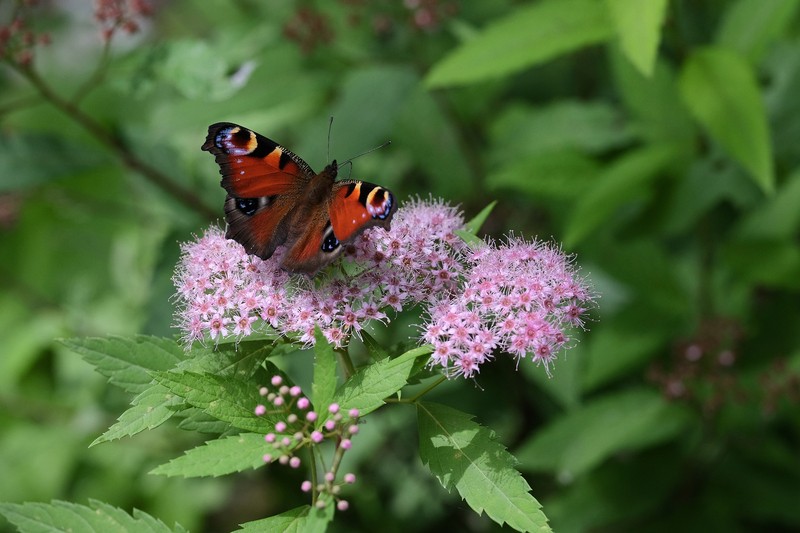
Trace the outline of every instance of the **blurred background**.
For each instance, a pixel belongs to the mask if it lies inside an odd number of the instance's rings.
[[[224,194],[213,158],[199,150],[210,123],[232,120],[284,144],[318,170],[327,163],[329,117],[334,116],[329,155],[342,161],[391,139],[391,146],[355,160],[351,176],[390,187],[400,199],[442,197],[472,216],[493,199],[500,201],[483,229],[497,239],[508,233],[561,242],[602,295],[587,327],[547,377],[544,369],[500,356],[473,382],[449,382],[431,398],[476,415],[511,450],[555,531],[796,531],[800,526],[800,41],[798,0],[551,0],[547,1],[389,0],[283,1],[0,0],[0,501],[102,500],[129,510],[134,507],[196,531],[219,531],[305,503],[298,488],[303,475],[276,466],[222,479],[167,479],[146,472],[199,443],[198,436],[169,426],[88,449],[131,400],[55,340],[62,337],[144,334],[174,336],[171,277],[183,242],[222,220]],[[371,416],[352,453],[359,481],[330,529],[337,531],[492,531],[500,528],[442,489],[418,460],[413,411],[397,408]],[[386,342],[407,340],[416,317],[409,314],[377,332]]]

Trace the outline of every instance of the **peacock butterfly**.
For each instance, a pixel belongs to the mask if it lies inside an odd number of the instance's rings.
[[[388,229],[396,207],[395,197],[388,189],[366,182],[354,180],[336,181],[338,166],[335,159],[317,174],[301,158],[277,143],[251,130],[232,123],[217,123],[209,126],[208,135],[201,149],[214,155],[222,176],[221,185],[226,191],[225,210],[227,226],[226,237],[240,243],[248,253],[266,259],[272,256],[278,246],[283,245],[287,248],[280,264],[285,270],[313,275],[336,258],[348,243],[368,227],[381,226]]]

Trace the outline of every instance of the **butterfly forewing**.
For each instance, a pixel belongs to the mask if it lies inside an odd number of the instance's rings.
[[[315,174],[308,164],[300,158],[274,141],[248,129],[231,123],[218,123],[209,127],[208,135],[202,149],[214,154],[222,175],[221,184],[232,197],[253,198],[300,191]]]

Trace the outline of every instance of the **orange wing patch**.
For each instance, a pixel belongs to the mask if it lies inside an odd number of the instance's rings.
[[[242,198],[251,198],[284,194],[303,186],[315,175],[308,165],[295,155],[275,142],[248,129],[229,123],[218,123],[209,127],[208,135],[202,149],[214,154],[222,175],[222,185],[230,195]]]
[[[342,181],[335,184],[329,210],[331,223],[335,236],[342,242],[347,242],[369,227],[380,225],[388,228],[390,220],[396,207],[396,202],[391,192],[384,188],[370,183],[358,181]]]

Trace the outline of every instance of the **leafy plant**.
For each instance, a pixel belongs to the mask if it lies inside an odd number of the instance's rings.
[[[795,530],[800,522],[796,501],[800,340],[797,333],[800,211],[797,0],[567,0],[460,2],[452,0],[272,3],[99,1],[92,14],[19,0],[0,4],[0,270],[0,321],[2,325],[0,470],[0,513],[23,531],[83,524],[88,528],[161,529],[174,522],[190,530],[275,529],[380,530],[546,528],[557,530]],[[473,214],[495,198],[497,207],[454,231],[440,249],[459,248],[446,269],[453,285],[436,293],[440,308],[419,297],[378,307],[377,322],[359,316],[360,338],[335,320],[303,328],[286,309],[277,328],[227,307],[211,331],[211,316],[192,331],[190,291],[176,297],[173,279],[186,279],[186,249],[216,238],[223,196],[214,164],[199,149],[207,125],[224,119],[244,124],[284,143],[318,168],[326,159],[326,124],[335,115],[329,153],[342,159],[392,139],[392,147],[358,159],[352,174],[388,187],[408,207],[442,197]],[[462,293],[487,243],[494,254],[547,235],[578,257],[602,298],[589,319],[591,334],[576,331],[570,352],[547,366],[515,363],[510,335],[497,343],[492,364],[467,365],[474,388],[445,357],[448,339],[435,329],[445,302],[496,324],[494,316]],[[276,286],[298,305],[347,279],[364,279],[364,256],[351,258],[312,283],[288,279]],[[277,423],[310,410],[320,415],[313,427],[298,426],[303,447],[264,451]],[[325,426],[331,404],[338,405],[343,424]],[[347,453],[335,445],[355,425]],[[376,284],[369,298],[385,298],[388,285]],[[511,235],[496,242],[476,236],[481,226],[488,235]],[[324,479],[340,453],[333,482]],[[320,476],[304,491],[314,464]]]

